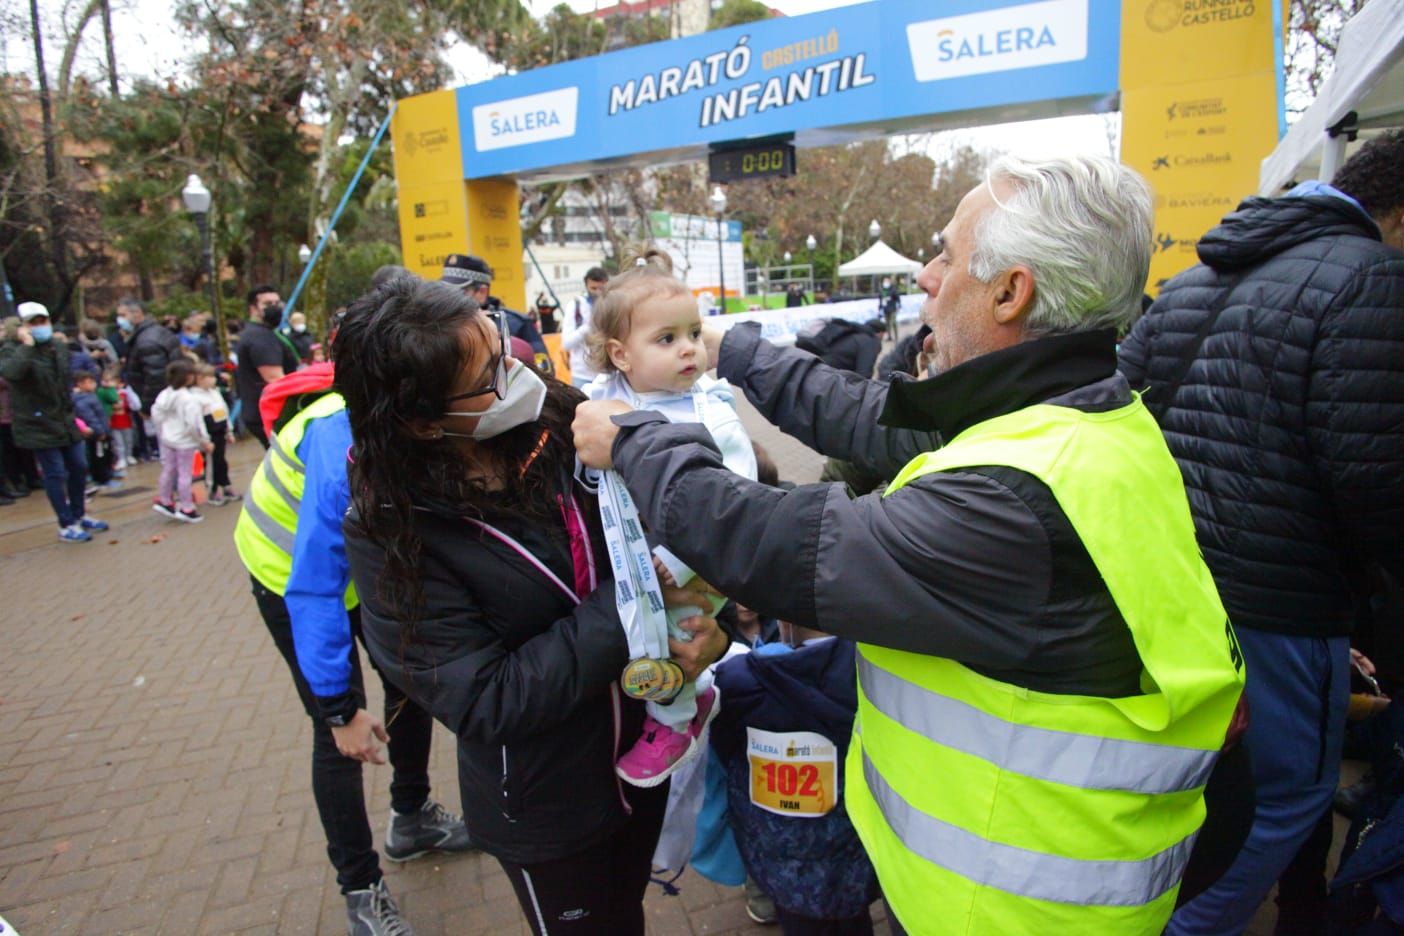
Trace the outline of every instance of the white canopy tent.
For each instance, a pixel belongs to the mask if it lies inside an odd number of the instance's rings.
[[[1329,181],[1346,157],[1351,113],[1355,115],[1354,125],[1367,139],[1373,131],[1404,125],[1404,0],[1372,0],[1343,27],[1334,63],[1334,69],[1314,102],[1261,165],[1259,195],[1276,196],[1292,183],[1314,178]]]
[[[839,267],[838,276],[845,277],[890,274],[914,274],[922,268],[922,264],[903,256],[887,245],[882,240],[878,240],[864,253]]]

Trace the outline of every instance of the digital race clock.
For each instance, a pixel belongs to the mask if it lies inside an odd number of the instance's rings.
[[[782,141],[748,145],[743,147],[712,151],[709,155],[709,179],[711,183],[723,183],[770,177],[782,177],[794,175],[796,166],[795,148],[792,142]]]

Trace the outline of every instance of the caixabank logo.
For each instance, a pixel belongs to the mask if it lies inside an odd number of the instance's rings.
[[[984,12],[911,23],[906,28],[916,81],[925,82],[1081,60],[1087,57],[1088,11],[1087,0],[1048,0]]]
[[[472,113],[476,149],[480,152],[570,137],[575,135],[579,91],[576,86],[475,106]]]

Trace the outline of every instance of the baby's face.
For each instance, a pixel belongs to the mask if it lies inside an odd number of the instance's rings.
[[[705,371],[707,356],[701,337],[701,322],[695,299],[688,293],[654,297],[643,300],[632,312],[629,333],[623,341],[611,341],[611,359],[626,376],[631,387],[638,392],[687,392]]]

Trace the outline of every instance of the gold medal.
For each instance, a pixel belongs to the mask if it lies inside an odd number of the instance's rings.
[[[632,699],[654,701],[665,701],[674,697],[685,682],[681,668],[670,660],[659,660],[648,658],[640,658],[629,663],[621,675],[620,684],[625,694]]]

